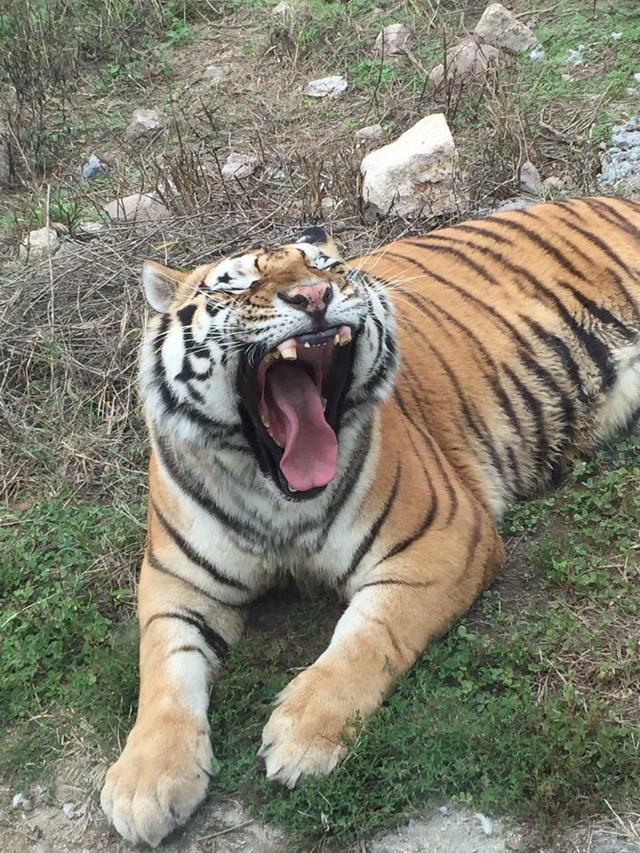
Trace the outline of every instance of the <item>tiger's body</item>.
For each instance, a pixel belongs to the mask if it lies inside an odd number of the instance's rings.
[[[260,250],[183,275],[152,264],[144,273],[148,298],[163,316],[151,324],[143,352],[141,382],[153,447],[150,466],[149,537],[139,587],[141,685],[138,718],[121,758],[109,772],[101,800],[108,816],[125,839],[155,844],[189,816],[205,795],[210,761],[208,691],[228,647],[241,635],[244,608],[282,573],[309,574],[338,590],[349,603],[325,652],[284,689],[264,730],[262,750],[268,776],[293,786],[301,775],[330,773],[344,750],[343,737],[355,716],[368,717],[428,645],[465,611],[501,568],[505,556],[495,523],[514,500],[538,492],[560,468],[632,422],[640,408],[640,205],[611,199],[587,199],[507,212],[396,242],[344,266],[323,234],[290,246]],[[324,347],[325,354],[308,355],[309,347]]]

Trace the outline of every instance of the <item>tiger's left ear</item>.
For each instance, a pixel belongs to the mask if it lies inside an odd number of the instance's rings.
[[[328,235],[324,229],[318,226],[313,226],[304,230],[296,242],[301,243],[308,243],[316,247],[330,257],[340,257],[340,252],[332,238]]]
[[[170,268],[151,260],[146,260],[143,265],[142,278],[143,287],[147,301],[152,308],[160,313],[165,313],[173,301],[178,287],[187,277],[187,273]]]

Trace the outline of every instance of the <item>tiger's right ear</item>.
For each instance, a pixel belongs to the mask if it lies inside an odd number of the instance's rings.
[[[143,265],[142,282],[146,298],[150,306],[159,313],[165,313],[173,301],[178,287],[187,277],[187,273],[170,268],[151,260],[146,260]]]

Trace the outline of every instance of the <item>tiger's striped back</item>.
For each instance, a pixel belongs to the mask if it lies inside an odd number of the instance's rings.
[[[513,499],[529,495],[543,485],[566,459],[575,458],[635,417],[640,389],[639,341],[640,295],[640,205],[628,201],[596,198],[539,205],[441,229],[424,237],[399,240],[356,262],[385,283],[396,308],[402,365],[393,403],[411,420],[428,430],[465,481],[487,494],[497,516]]]

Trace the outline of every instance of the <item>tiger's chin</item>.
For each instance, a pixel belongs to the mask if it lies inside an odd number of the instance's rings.
[[[353,362],[357,334],[350,326],[340,325],[282,340],[274,349],[265,353],[256,365],[243,358],[239,374],[240,408],[245,436],[253,451],[262,470],[266,472],[285,496],[293,500],[307,500],[320,494],[336,476],[338,464],[338,437],[345,396],[351,384]]]

